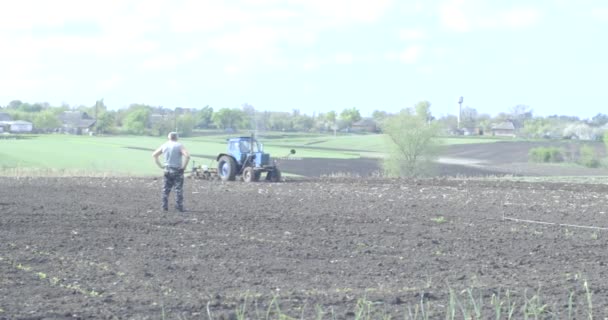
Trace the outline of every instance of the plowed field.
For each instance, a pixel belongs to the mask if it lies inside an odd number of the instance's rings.
[[[236,319],[243,312],[248,319],[274,319],[287,315],[294,318],[379,319],[384,315],[410,320],[423,311],[432,319],[443,318],[452,309],[460,320],[463,312],[480,312],[482,319],[494,318],[498,309],[504,318],[511,311],[515,320],[530,317],[567,319],[570,313],[579,320],[591,313],[598,318],[608,315],[608,230],[608,188],[603,185],[530,183],[438,179],[426,180],[312,180],[246,184],[241,182],[186,181],[186,213],[160,211],[161,180],[150,178],[0,178],[0,319]],[[508,220],[513,218],[538,221],[546,224]]]

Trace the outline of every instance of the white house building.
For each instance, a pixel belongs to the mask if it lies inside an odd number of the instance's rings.
[[[33,128],[33,124],[30,122],[21,120],[18,120],[14,121],[4,121],[0,122],[0,126],[3,126],[8,127],[8,131],[14,133],[27,133],[32,132]]]

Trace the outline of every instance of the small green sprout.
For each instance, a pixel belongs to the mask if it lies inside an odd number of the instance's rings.
[[[447,220],[442,216],[437,216],[439,217],[431,218],[431,221],[436,222],[434,223],[442,224],[447,222]]]

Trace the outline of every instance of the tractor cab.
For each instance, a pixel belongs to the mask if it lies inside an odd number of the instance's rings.
[[[266,166],[270,164],[270,155],[263,153],[263,148],[254,137],[238,137],[236,138],[232,138],[228,140],[228,154],[232,156],[236,161],[238,166],[251,166],[255,168],[258,168]]]

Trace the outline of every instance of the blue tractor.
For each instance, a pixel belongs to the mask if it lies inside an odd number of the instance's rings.
[[[266,173],[265,180],[273,182],[277,182],[281,180],[281,173],[275,162],[271,162],[270,155],[263,152],[263,146],[253,136],[247,137],[238,137],[228,139],[228,149],[227,153],[222,153],[217,156],[217,172],[221,180],[226,181],[234,181],[240,175],[245,182],[252,182],[259,181],[263,173]],[[291,149],[290,154],[295,154],[295,150]]]

